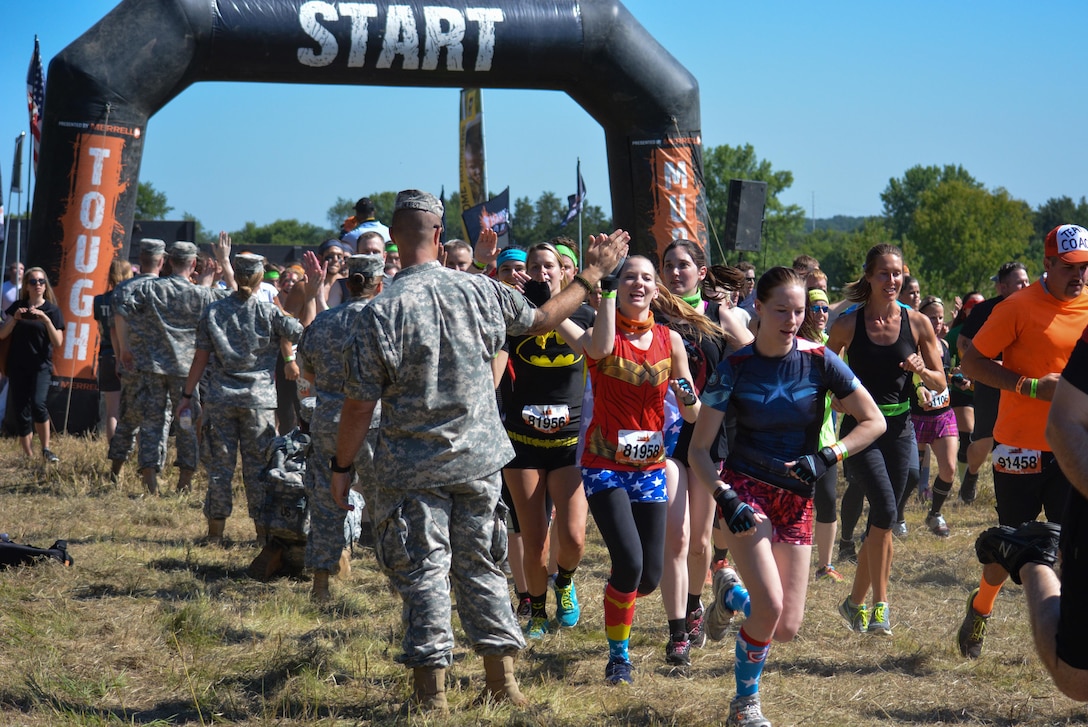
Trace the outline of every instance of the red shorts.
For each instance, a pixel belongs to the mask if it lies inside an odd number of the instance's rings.
[[[785,490],[725,468],[722,473],[722,480],[733,488],[741,500],[750,505],[754,510],[767,517],[772,526],[772,543],[781,542],[796,545],[813,545],[813,500]]]

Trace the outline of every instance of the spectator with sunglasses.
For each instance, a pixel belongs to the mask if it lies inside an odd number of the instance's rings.
[[[21,296],[5,310],[6,319],[0,329],[0,339],[12,337],[7,360],[7,374],[9,378],[7,411],[25,456],[32,457],[32,433],[37,433],[42,445],[42,456],[47,463],[57,463],[59,458],[50,450],[50,423],[46,400],[53,371],[53,350],[62,345],[64,321],[44,269],[33,266],[24,273]]]

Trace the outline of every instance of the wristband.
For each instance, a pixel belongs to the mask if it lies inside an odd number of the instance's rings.
[[[349,464],[348,466],[344,467],[339,466],[338,464],[336,455],[333,455],[330,461],[329,466],[332,472],[341,474],[348,473],[352,471],[352,465]]]
[[[192,393],[187,393],[183,391],[182,395],[181,396],[182,399],[191,399],[193,395]]]
[[[296,357],[292,354],[293,355],[284,356],[283,359],[285,363],[290,363],[294,361]]]
[[[477,270],[485,270],[487,266],[486,262],[482,264],[478,262],[473,257],[472,264]]]
[[[1021,376],[1017,382],[1014,389],[1015,393],[1020,394],[1022,393],[1021,389],[1026,381],[1028,380],[1026,376]]]
[[[572,281],[583,287],[587,295],[591,295],[594,291],[594,287],[580,274],[575,274]]]
[[[1038,379],[1032,378],[1030,381],[1030,391],[1029,396],[1034,399],[1037,398]]]
[[[617,291],[614,290],[610,291],[602,291],[600,295],[601,299],[617,299]]]
[[[840,462],[846,459],[849,455],[848,451],[842,441],[840,440],[831,445],[831,450],[835,453],[836,459]]]

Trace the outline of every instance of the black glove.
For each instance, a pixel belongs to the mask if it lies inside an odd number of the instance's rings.
[[[618,275],[626,260],[626,259],[620,261],[614,269],[608,275],[601,279],[600,284],[602,292],[616,291],[618,288]]]
[[[722,515],[731,532],[738,535],[757,525],[754,518],[755,512],[751,506],[741,500],[734,490],[720,487],[714,494],[715,501],[722,511]]]
[[[524,296],[535,306],[539,308],[551,298],[551,290],[549,284],[539,281],[531,280],[524,283]]]
[[[818,453],[806,455],[799,458],[790,471],[803,482],[813,486],[825,472],[838,461],[834,451],[831,447],[823,447]]]

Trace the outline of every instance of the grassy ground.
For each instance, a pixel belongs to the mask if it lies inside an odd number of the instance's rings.
[[[48,470],[23,463],[12,440],[0,441],[0,527],[16,541],[45,546],[66,537],[75,563],[70,570],[54,564],[0,572],[0,725],[369,725],[395,722],[397,705],[410,692],[407,671],[393,662],[400,641],[400,599],[390,593],[368,550],[357,551],[349,579],[334,582],[332,604],[321,608],[309,603],[307,582],[285,580],[265,585],[245,578],[244,570],[255,554],[250,523],[237,516],[228,521],[227,535],[240,544],[225,549],[194,544],[203,531],[201,474],[194,496],[142,497],[138,477],[128,471],[117,485],[108,482],[104,443],[64,437],[54,443],[62,464]],[[891,594],[893,639],[869,638],[848,632],[834,610],[849,585],[812,583],[802,632],[791,644],[774,644],[763,681],[764,713],[777,725],[953,724],[958,725],[1047,725],[1088,723],[1088,710],[1055,691],[1032,649],[1020,588],[1010,584],[1001,593],[982,659],[962,660],[954,643],[967,595],[980,577],[972,546],[976,533],[994,523],[992,491],[984,475],[980,500],[970,507],[954,504],[945,509],[953,537],[940,541],[923,530],[920,505],[908,511],[909,537],[897,542]],[[595,725],[605,723],[645,725],[722,724],[733,689],[731,639],[694,652],[692,669],[685,677],[668,672],[662,659],[667,625],[658,595],[640,600],[631,646],[638,677],[633,688],[608,688],[601,682],[606,654],[600,594],[607,571],[607,557],[591,524],[590,547],[578,577],[584,622],[525,650],[517,665],[531,709],[472,705],[482,683],[482,662],[460,647],[451,674],[452,716],[442,724]]]

